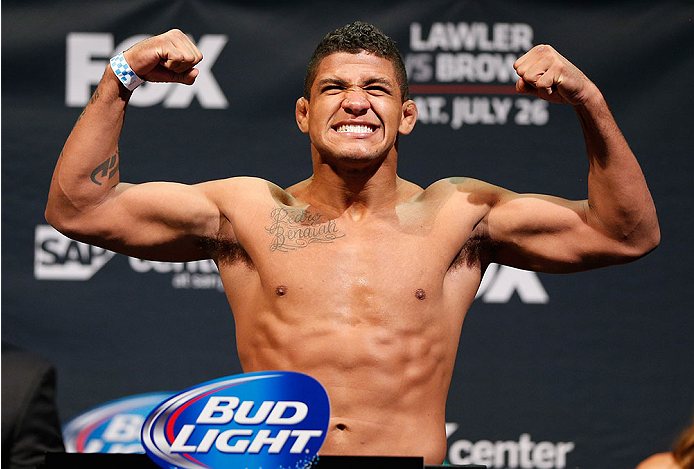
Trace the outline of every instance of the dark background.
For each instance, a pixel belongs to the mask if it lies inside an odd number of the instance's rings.
[[[198,41],[205,35],[225,35],[229,39],[210,70],[229,104],[220,110],[203,105],[196,97],[187,108],[168,108],[161,103],[146,107],[130,106],[121,140],[121,178],[126,181],[171,180],[191,183],[236,175],[257,175],[285,187],[311,174],[308,138],[296,129],[293,113],[309,54],[326,32],[357,19],[374,23],[397,41],[406,59],[411,52],[410,24],[421,23],[424,39],[434,23],[502,23],[525,23],[533,29],[532,44],[550,43],[599,85],[646,174],[659,214],[663,241],[657,250],[636,263],[572,275],[535,275],[548,295],[546,303],[528,303],[515,293],[507,302],[476,300],[465,322],[446,417],[460,426],[449,440],[515,440],[527,432],[533,441],[575,442],[566,467],[630,468],[652,453],[667,450],[678,432],[690,422],[694,408],[692,281],[692,157],[694,45],[693,2],[606,2],[450,1],[375,3],[356,1],[334,5],[328,2],[116,1],[6,1],[2,3],[2,339],[46,356],[58,371],[58,403],[63,421],[106,401],[144,392],[179,390],[210,379],[241,372],[236,353],[231,312],[222,292],[214,288],[175,288],[173,272],[136,272],[126,256],[116,255],[88,280],[39,279],[36,266],[46,254],[34,231],[45,223],[43,213],[53,165],[83,105],[66,105],[67,36],[71,33],[111,33],[115,45],[136,34],[156,34],[177,26]],[[586,161],[580,126],[570,106],[548,105],[549,118],[544,125],[519,125],[513,121],[519,96],[481,94],[441,94],[449,109],[453,99],[512,99],[515,105],[506,124],[452,126],[423,121],[400,144],[400,176],[424,186],[447,176],[472,176],[521,192],[547,193],[570,198],[585,198]],[[90,258],[76,255],[78,247],[65,244],[68,262],[90,265]],[[458,51],[478,56],[486,52],[475,47]],[[493,54],[521,55],[523,51],[485,51]],[[195,274],[208,282],[215,274]],[[111,52],[92,59],[106,61]],[[432,95],[413,95],[420,102]],[[427,52],[434,58],[442,49]]]

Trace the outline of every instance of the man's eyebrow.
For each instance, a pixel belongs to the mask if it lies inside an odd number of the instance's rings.
[[[319,88],[326,85],[337,85],[345,87],[348,85],[346,81],[336,78],[325,78],[318,81],[317,85]]]
[[[378,84],[385,85],[392,88],[394,87],[394,84],[388,79],[384,77],[375,77],[365,80],[362,84],[362,86],[367,86],[375,84]]]
[[[360,86],[369,86],[375,84],[380,84],[394,89],[394,85],[392,81],[384,77],[373,77],[365,80],[360,83]],[[337,85],[343,87],[348,87],[348,82],[344,80],[338,78],[332,77],[320,79],[317,83],[317,86],[320,88],[327,85]]]

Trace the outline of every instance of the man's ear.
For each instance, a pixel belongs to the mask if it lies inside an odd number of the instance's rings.
[[[417,107],[414,101],[409,100],[403,103],[402,108],[403,117],[400,124],[399,129],[399,133],[403,135],[408,135],[413,129],[417,119],[418,113]]]
[[[308,123],[309,119],[308,113],[309,101],[304,97],[302,97],[297,100],[296,104],[295,115],[296,121],[299,128],[303,133],[308,133],[309,129]]]

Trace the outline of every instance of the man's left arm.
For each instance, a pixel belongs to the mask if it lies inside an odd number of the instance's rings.
[[[495,261],[533,270],[554,271],[575,271],[631,261],[648,253],[660,243],[660,232],[654,204],[639,164],[618,127],[601,92],[580,70],[549,46],[541,45],[535,47],[516,61],[514,65],[520,78],[515,86],[519,92],[531,94],[551,102],[572,104],[577,113],[583,129],[589,163],[588,186],[588,199],[583,201],[570,201],[553,197],[517,194],[507,191],[500,191],[485,220],[488,234],[497,244]]]

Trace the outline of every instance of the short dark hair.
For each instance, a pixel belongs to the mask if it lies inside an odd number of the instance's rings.
[[[409,88],[405,66],[401,55],[394,41],[373,25],[357,21],[328,33],[317,46],[309,61],[304,83],[304,97],[310,100],[311,87],[316,77],[319,64],[326,57],[334,53],[341,52],[356,54],[364,51],[386,59],[390,60],[394,67],[396,75],[396,79],[401,91],[401,98],[403,102],[409,99]]]

